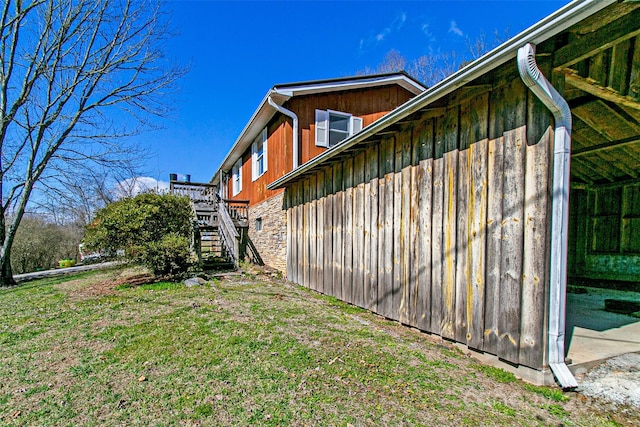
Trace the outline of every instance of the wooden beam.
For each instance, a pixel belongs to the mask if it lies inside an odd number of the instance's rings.
[[[575,167],[576,163],[571,164],[571,177],[572,175],[571,184],[572,182],[571,186],[573,189],[573,177],[575,177],[579,178],[584,181],[588,184],[592,184],[593,182],[591,178],[591,177],[585,175],[581,172],[578,172]]]
[[[640,110],[640,102],[635,101],[622,96],[613,90],[601,86],[585,78],[569,72],[565,77],[565,82],[581,90],[599,98],[605,100],[619,104],[639,110]]]
[[[561,48],[555,54],[553,66],[555,70],[568,67],[584,59],[610,48],[620,42],[633,38],[640,33],[640,9],[637,9],[624,16],[595,31],[585,35]]]
[[[611,189],[623,187],[629,185],[637,185],[639,180],[635,179],[627,179],[625,180],[618,180],[614,182],[610,183],[597,183],[599,184],[594,183],[592,187],[594,188],[603,189]]]
[[[577,157],[613,148],[616,148],[636,143],[640,143],[640,136],[634,136],[632,137],[626,138],[615,141],[610,141],[602,143],[589,147],[576,150],[571,153],[572,157]]]
[[[613,141],[628,137],[632,135],[640,134],[640,127],[626,120],[610,107],[603,101],[599,101],[589,107],[577,108],[572,111],[574,117],[578,118],[603,138],[592,138],[592,140],[597,140],[601,139],[611,141]]]
[[[490,91],[493,89],[493,85],[489,84],[485,84],[475,85],[468,84],[460,88],[452,93],[447,104],[449,108],[450,107],[467,101]]]
[[[587,182],[592,183],[600,179],[606,179],[611,182],[614,181],[610,178],[601,174],[596,167],[586,161],[588,159],[576,159],[571,165],[571,171],[577,171],[580,167],[582,170],[582,179]]]
[[[637,8],[640,7],[640,3],[636,0],[623,0],[622,2],[618,1],[617,4],[609,6],[600,12],[585,19],[578,24],[578,27],[575,33],[581,36],[593,32]]]
[[[437,117],[443,116],[446,112],[447,111],[445,107],[434,107],[430,108],[426,108],[419,110],[422,113],[418,120],[425,120]]]

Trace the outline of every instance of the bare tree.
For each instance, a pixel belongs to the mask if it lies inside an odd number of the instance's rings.
[[[44,196],[36,198],[29,203],[33,206],[30,210],[41,213],[52,222],[58,225],[65,225],[72,224],[82,227],[88,225],[96,212],[117,199],[115,190],[119,182],[127,181],[136,175],[136,171],[127,161],[115,168],[99,168],[63,170],[43,182],[41,186],[46,190]]]
[[[467,38],[466,43],[467,52],[461,53],[455,51],[441,52],[435,52],[409,61],[394,48],[389,51],[378,66],[374,68],[367,67],[356,74],[367,74],[384,73],[405,70],[412,76],[429,87],[437,83],[455,72],[472,61],[480,57],[499,44],[508,39],[508,28],[502,37],[495,29],[493,44],[488,42],[485,32],[481,31],[475,39]]]
[[[459,63],[459,58],[455,51],[421,56],[410,62],[407,72],[412,76],[422,82],[429,87],[440,81],[453,73],[458,69]]]
[[[10,260],[12,244],[28,203],[35,191],[44,186],[53,187],[55,179],[62,180],[62,173],[85,167],[89,164],[114,165],[132,156],[136,149],[124,138],[133,135],[152,122],[150,118],[166,114],[167,98],[175,81],[185,73],[184,68],[171,66],[163,55],[161,42],[170,35],[158,0],[5,0],[0,8],[0,266],[0,286],[14,285]]]
[[[479,58],[492,49],[509,39],[509,30],[507,26],[502,36],[497,29],[494,29],[493,35],[494,35],[493,41],[490,43],[487,39],[486,33],[482,29],[477,37],[473,40],[467,37],[466,42],[467,50],[471,57],[471,61]]]
[[[406,58],[397,51],[395,49],[391,49],[385,56],[382,61],[377,68],[377,73],[389,73],[401,71],[405,70],[406,64],[407,63]]]

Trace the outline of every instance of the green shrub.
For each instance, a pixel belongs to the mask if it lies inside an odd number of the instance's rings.
[[[150,242],[145,246],[141,255],[142,260],[142,264],[150,268],[155,275],[172,275],[186,271],[190,263],[190,248],[188,239],[175,233],[169,233],[162,238],[159,242]]]
[[[112,253],[122,249],[129,260],[147,266],[157,275],[176,274],[186,271],[189,266],[190,256],[189,242],[192,236],[192,210],[188,198],[167,194],[145,193],[132,198],[125,198],[110,204],[100,211],[86,230],[84,244],[90,250]]]

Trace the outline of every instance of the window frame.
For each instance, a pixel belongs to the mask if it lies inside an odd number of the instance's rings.
[[[239,158],[232,168],[231,180],[232,182],[232,196],[238,195],[242,190],[242,158]]]
[[[315,145],[321,147],[330,148],[339,144],[346,139],[362,130],[363,126],[363,118],[352,115],[352,114],[330,109],[323,110],[317,109],[315,111]],[[346,118],[348,118],[348,128],[345,137],[332,144],[331,141],[331,115]],[[344,132],[343,130],[335,129],[332,132]]]
[[[267,172],[268,168],[268,147],[267,128],[265,127],[256,137],[252,143],[252,182],[255,181]],[[258,150],[258,145],[262,143],[262,150],[260,153]],[[260,172],[260,165],[262,165],[262,172]]]

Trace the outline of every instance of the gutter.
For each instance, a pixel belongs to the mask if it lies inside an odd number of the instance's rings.
[[[543,19],[457,72],[448,77],[365,128],[360,132],[345,140],[275,181],[267,185],[267,189],[272,190],[284,187],[291,181],[327,160],[371,137],[396,122],[426,107],[432,103],[470,82],[516,57],[517,49],[527,43],[537,44],[550,38],[562,32],[583,19],[614,3],[617,0],[576,0]]]
[[[291,118],[293,122],[292,126],[293,130],[293,170],[297,169],[299,165],[299,156],[298,149],[299,151],[298,134],[298,119],[297,115],[293,112],[279,105],[273,101],[271,96],[269,95],[267,99],[268,104],[276,110],[281,113]]]
[[[544,76],[536,64],[534,47],[530,42],[518,49],[517,59],[519,72],[524,83],[552,113],[555,121],[554,142],[551,233],[549,321],[548,327],[549,365],[563,389],[576,388],[578,384],[565,363],[565,345],[566,285],[568,242],[569,180],[572,118],[570,109],[566,101]]]

